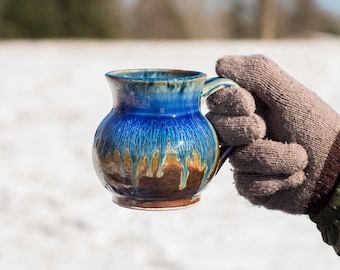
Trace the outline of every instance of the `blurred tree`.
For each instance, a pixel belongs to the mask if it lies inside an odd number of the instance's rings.
[[[92,0],[2,0],[0,3],[0,37],[11,38],[38,38],[61,37],[94,37],[105,38],[118,37],[121,32],[121,25],[119,15],[115,8],[120,6],[118,0],[109,2],[104,0],[90,1]]]
[[[278,37],[307,37],[316,33],[319,32],[334,34],[339,35],[340,33],[340,19],[320,9],[315,0],[295,0],[289,8],[282,8],[278,10]]]
[[[231,4],[229,9],[226,11],[224,16],[225,20],[225,29],[228,38],[260,38],[260,22],[261,18],[259,15],[259,11],[258,6],[254,5],[254,3],[251,5],[245,1],[233,0]]]
[[[290,16],[290,23],[291,33],[294,35],[299,35],[304,34],[308,31],[309,31],[313,30],[311,26],[312,26],[312,21],[315,17],[316,7],[314,0],[296,0],[295,3],[295,7]]]
[[[184,23],[180,15],[173,4],[172,0],[140,0],[136,6],[133,15],[133,24],[130,35],[128,37],[145,39],[149,38],[154,39],[178,39],[187,38],[188,36]]]
[[[298,37],[305,37],[320,32],[340,35],[340,19],[320,9],[315,0],[293,0],[289,1],[267,0],[249,1],[251,0],[233,0],[228,10],[224,12],[223,16],[225,32],[225,36],[229,38],[275,38]]]
[[[0,11],[0,37],[34,37],[45,36],[48,34],[53,36],[57,34],[58,15],[57,15],[53,1],[38,1],[10,0],[6,0],[1,2]],[[52,29],[51,25],[55,25]]]
[[[276,5],[275,0],[258,0],[260,9],[261,21],[261,38],[264,39],[274,39],[276,36]]]
[[[306,36],[316,32],[323,32],[340,35],[340,19],[320,9],[315,0],[289,0],[285,1],[273,0],[168,0],[138,0],[132,1],[116,0],[0,0],[0,38],[50,38],[56,37],[67,38],[71,37],[102,38],[147,38],[167,39],[202,38],[278,38]]]

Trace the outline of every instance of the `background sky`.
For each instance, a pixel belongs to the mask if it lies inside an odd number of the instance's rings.
[[[321,7],[328,11],[329,11],[337,15],[340,15],[340,1],[338,0],[317,0],[317,2],[320,6]]]

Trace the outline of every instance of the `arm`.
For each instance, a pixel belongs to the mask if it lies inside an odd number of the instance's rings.
[[[227,145],[234,145],[235,149],[230,158],[230,162],[234,169],[234,175],[236,190],[253,204],[293,214],[308,214],[321,231],[325,241],[335,247],[336,251],[340,254],[340,195],[338,190],[340,167],[340,116],[325,103],[313,92],[307,89],[286,73],[272,61],[266,57],[261,55],[252,56],[228,56],[220,58],[216,65],[216,71],[219,76],[235,80],[241,88],[237,89],[226,89],[218,92],[208,98],[207,103],[210,110],[207,116],[215,128],[221,143]]]
[[[320,211],[317,215],[310,216],[311,220],[316,223],[317,227],[321,233],[323,238],[324,242],[332,246],[339,257],[340,255],[340,185],[339,183],[333,194],[329,202],[325,208]],[[340,174],[338,177],[338,183],[340,178]]]

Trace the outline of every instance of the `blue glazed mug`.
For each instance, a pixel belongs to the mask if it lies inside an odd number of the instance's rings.
[[[203,72],[161,69],[131,69],[112,71],[105,74],[112,91],[113,99],[113,108],[100,124],[95,135],[93,149],[93,161],[98,176],[103,184],[113,195],[113,201],[121,206],[138,209],[171,209],[189,206],[199,202],[200,194],[221,166],[231,152],[231,148],[220,149],[217,136],[212,126],[200,111],[201,102],[211,94],[225,87],[238,86],[232,81],[225,78],[214,78],[206,80],[207,76]]]

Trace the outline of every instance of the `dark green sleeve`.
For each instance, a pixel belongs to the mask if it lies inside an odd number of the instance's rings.
[[[310,219],[317,224],[317,227],[320,231],[322,235],[324,242],[334,247],[336,253],[340,256],[340,185],[339,183],[327,206],[317,215]]]

